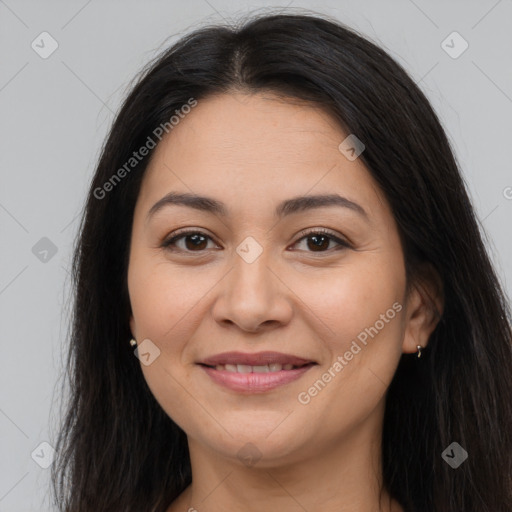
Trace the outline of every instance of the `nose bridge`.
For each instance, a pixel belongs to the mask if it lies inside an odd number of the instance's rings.
[[[266,299],[266,303],[270,302],[273,288],[273,275],[269,268],[271,264],[270,259],[270,250],[261,240],[261,244],[254,236],[247,236],[236,248],[236,255],[234,255],[232,275],[231,290],[242,295],[237,298],[241,300],[248,296],[254,298],[258,295],[264,295],[258,299],[260,300]]]
[[[254,238],[249,236],[236,247],[236,251],[233,255],[233,266],[225,281],[220,295],[214,307],[214,315],[217,321],[229,321],[248,331],[255,331],[263,323],[269,323],[277,321],[281,323],[286,322],[291,309],[285,297],[279,280],[274,274],[272,261],[272,251]]]

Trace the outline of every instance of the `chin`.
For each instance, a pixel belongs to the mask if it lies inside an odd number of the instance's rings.
[[[205,438],[203,433],[201,443],[208,446],[220,455],[228,459],[234,459],[247,466],[252,465],[262,468],[268,468],[292,463],[302,459],[305,455],[309,447],[313,446],[314,435],[309,436],[305,433],[303,425],[279,425],[279,422],[267,421],[263,419],[256,426],[255,423],[239,421],[237,428],[227,429],[232,437],[223,430],[222,438]]]

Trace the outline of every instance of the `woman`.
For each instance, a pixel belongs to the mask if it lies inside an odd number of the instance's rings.
[[[52,473],[57,502],[62,511],[328,511],[512,511],[512,364],[510,312],[481,238],[475,215],[444,131],[428,101],[404,70],[385,52],[333,19],[306,15],[268,15],[248,20],[240,28],[208,27],[184,37],[149,65],[123,104],[104,147],[91,187],[74,257],[75,300],[69,357],[71,397],[57,448],[59,456]]]

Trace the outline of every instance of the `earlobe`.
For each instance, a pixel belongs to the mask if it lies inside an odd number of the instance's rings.
[[[444,300],[443,283],[438,273],[431,264],[425,264],[422,269],[421,276],[417,277],[407,300],[406,309],[405,329],[402,348],[404,353],[415,353],[419,351],[418,346],[426,348],[431,335],[440,321],[444,308]]]

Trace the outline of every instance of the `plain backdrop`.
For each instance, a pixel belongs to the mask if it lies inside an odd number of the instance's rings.
[[[228,22],[248,12],[311,10],[331,15],[361,32],[388,51],[416,80],[439,114],[452,143],[485,234],[492,259],[510,297],[512,286],[512,249],[510,222],[512,215],[512,177],[510,155],[512,140],[512,0],[449,0],[381,0],[295,1],[279,3],[217,0],[126,1],[102,0],[44,1],[0,0],[0,219],[1,247],[0,285],[1,339],[0,380],[0,512],[41,512],[51,510],[49,498],[49,467],[59,408],[61,375],[67,340],[70,256],[85,196],[106,133],[133,77],[155,54],[187,32],[206,23]]]

